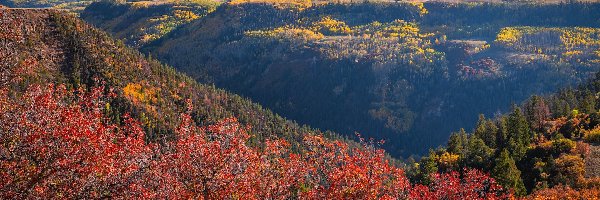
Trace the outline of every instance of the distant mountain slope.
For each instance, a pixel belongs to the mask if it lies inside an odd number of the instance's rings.
[[[449,132],[476,121],[478,112],[490,115],[508,110],[509,104],[521,102],[532,94],[548,93],[584,80],[600,68],[596,61],[599,57],[594,52],[597,46],[578,43],[571,47],[547,51],[547,44],[563,45],[559,34],[573,33],[575,37],[583,37],[579,30],[567,31],[568,27],[579,26],[598,27],[600,4],[566,4],[546,5],[524,4],[488,4],[398,3],[381,3],[331,4],[307,6],[252,3],[244,4],[224,4],[205,17],[187,23],[155,41],[141,47],[142,50],[175,67],[204,83],[212,83],[248,97],[285,116],[316,127],[347,133],[358,131],[367,136],[387,140],[386,147],[394,155],[424,154],[423,146],[432,147],[445,143]],[[137,11],[133,7],[117,16],[102,12],[91,5],[81,14],[86,20],[104,17],[109,24],[121,23],[129,24],[121,18]],[[542,25],[557,27],[559,31],[541,30],[537,33],[514,35],[524,37],[514,41],[503,41],[501,30],[512,27],[519,31],[526,31],[526,27]],[[588,40],[593,41],[599,40],[592,33]],[[123,33],[108,30],[117,36]],[[536,52],[522,50],[532,47]],[[582,15],[570,15],[573,11]]]
[[[82,10],[86,6],[90,4],[96,0],[0,0],[0,5],[4,5],[9,7],[18,8],[52,8],[63,9],[78,10]]]
[[[103,2],[103,0],[0,0],[0,5],[4,5],[13,8],[44,8],[63,9],[71,11],[78,12],[82,10],[87,6],[95,2]],[[172,4],[174,3],[181,4],[210,5],[217,5],[222,1],[216,0],[111,0],[105,2],[118,2],[123,3],[128,2],[137,6],[155,5],[168,4]]]
[[[301,127],[294,122],[288,121],[248,100],[212,86],[199,84],[194,80],[155,60],[146,58],[135,50],[126,47],[121,43],[110,38],[107,34],[92,27],[71,15],[52,10],[0,9],[0,35],[2,39],[0,45],[0,72],[1,78],[0,85],[10,88],[15,95],[25,89],[29,84],[40,83],[66,84],[70,88],[79,88],[88,89],[93,86],[104,85],[117,94],[117,97],[106,105],[114,121],[121,122],[120,116],[125,113],[129,113],[135,118],[141,121],[150,141],[172,136],[172,130],[178,124],[179,114],[185,112],[188,106],[187,99],[195,106],[190,115],[200,125],[207,125],[229,117],[237,117],[240,122],[252,126],[250,143],[260,146],[265,140],[278,138],[285,139],[291,143],[291,148],[297,149],[304,136],[319,132],[307,127]]]
[[[116,4],[105,2],[101,2],[95,3],[88,8],[88,12],[83,13],[82,17],[92,24],[96,24],[102,29],[114,33],[119,33],[115,37],[125,40],[127,45],[135,47],[139,47],[145,44],[153,41],[167,34],[180,25],[185,24],[202,17],[215,10],[219,3],[211,0],[202,0],[198,1],[179,1],[147,2],[143,1],[124,4]]]

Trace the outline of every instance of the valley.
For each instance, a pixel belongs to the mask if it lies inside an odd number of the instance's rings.
[[[600,192],[600,4],[592,1],[547,2],[531,1],[468,1],[309,1],[249,0],[215,1],[209,0],[175,1],[0,1],[5,7],[0,7],[0,199],[434,199],[599,199]]]
[[[223,5],[207,15],[185,24],[156,41],[138,47],[143,51],[183,71],[203,83],[214,84],[250,98],[290,119],[319,128],[350,135],[357,131],[366,136],[388,141],[386,148],[392,155],[405,157],[427,153],[424,147],[434,148],[446,142],[449,133],[462,127],[471,128],[479,113],[491,116],[508,111],[511,105],[520,103],[532,94],[549,94],[557,89],[574,85],[587,79],[597,70],[595,46],[577,45],[560,49],[544,49],[544,45],[564,45],[560,37],[564,34],[560,28],[536,30],[535,25],[543,22],[525,19],[528,13],[548,10],[547,26],[566,27],[599,27],[593,12],[597,5],[573,4],[571,9],[586,10],[591,18],[580,21],[576,16],[561,14],[561,5],[551,5],[544,7],[480,4],[474,9],[459,4],[448,6],[438,3],[423,4],[395,3],[334,4],[311,7],[301,11],[291,11],[263,4]],[[147,20],[131,17],[152,7],[138,9],[133,7],[112,5],[124,10],[114,14],[115,18],[97,20],[105,8],[99,3],[82,12],[82,18],[100,26],[117,35],[130,35],[131,31],[111,28],[115,24],[134,20],[138,27]],[[510,31],[513,26],[519,31],[538,31],[516,41],[504,41],[504,27]],[[577,63],[564,63],[571,48],[584,48]],[[486,10],[498,10],[496,17],[476,12]],[[121,37],[130,45],[137,41]],[[516,17],[509,17],[509,12],[514,12]],[[589,30],[572,30],[577,33]]]

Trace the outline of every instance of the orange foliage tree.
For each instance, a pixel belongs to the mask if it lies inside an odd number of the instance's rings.
[[[543,200],[566,199],[600,199],[600,190],[596,188],[576,190],[567,186],[558,186],[556,187],[547,189],[539,190],[530,195],[528,199]]]

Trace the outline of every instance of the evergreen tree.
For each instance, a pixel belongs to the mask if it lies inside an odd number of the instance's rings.
[[[431,179],[430,174],[437,173],[438,171],[437,161],[439,156],[437,155],[435,151],[431,150],[430,149],[429,156],[427,157],[423,157],[419,165],[418,174],[417,178],[420,183],[427,185],[431,182]]]
[[[468,141],[466,154],[463,158],[463,162],[466,166],[484,170],[485,171],[489,171],[491,166],[491,160],[493,156],[494,150],[486,145],[484,141],[480,138],[472,134]]]
[[[590,90],[585,90],[583,93],[583,99],[581,99],[579,107],[580,109],[583,113],[595,113],[596,111],[595,106],[596,108],[596,99],[595,97]]]
[[[506,116],[501,116],[498,120],[498,129],[496,149],[503,149],[508,147],[509,134],[508,121],[508,117]]]
[[[451,135],[448,142],[448,152],[461,155],[462,156],[464,155],[468,141],[468,137],[467,134],[464,129],[461,128],[459,132],[453,133]]]
[[[474,135],[483,140],[486,145],[492,148],[496,147],[497,134],[499,130],[498,126],[495,124],[493,120],[486,119],[484,115],[482,114],[481,114],[475,130]]]
[[[508,146],[511,152],[512,158],[518,161],[524,156],[533,136],[532,132],[530,131],[528,123],[525,117],[522,113],[520,108],[514,106],[513,111],[509,116],[507,125],[508,133]]]
[[[513,189],[516,195],[526,195],[526,190],[524,184],[521,178],[521,174],[520,170],[516,166],[515,161],[511,158],[509,153],[506,149],[501,152],[498,158],[496,158],[495,162],[495,166],[492,171],[494,177],[503,187]]]

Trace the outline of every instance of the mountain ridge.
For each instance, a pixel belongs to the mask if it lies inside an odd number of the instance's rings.
[[[4,49],[0,57],[4,58],[2,75],[8,79],[2,81],[2,85],[9,86],[17,91],[22,90],[21,83],[36,83],[47,82],[64,83],[71,88],[83,87],[87,88],[101,84],[111,87],[120,97],[109,104],[114,111],[113,119],[120,122],[118,115],[126,111],[142,122],[151,140],[166,136],[174,127],[179,117],[177,113],[183,113],[187,109],[185,99],[190,99],[196,108],[191,112],[194,120],[200,125],[208,125],[224,118],[236,116],[241,122],[252,126],[253,142],[257,146],[267,139],[283,138],[301,143],[304,134],[321,133],[319,131],[288,121],[252,102],[239,96],[214,87],[200,84],[184,75],[151,59],[147,61],[145,56],[132,49],[125,47],[122,42],[114,41],[106,34],[97,30],[92,27],[77,20],[75,16],[64,14],[60,11],[45,9],[2,9],[0,12],[4,29],[0,31],[6,38],[3,43]],[[336,137],[334,133],[326,132],[327,136]],[[300,147],[294,142],[293,148]],[[54,25],[40,26],[45,23]],[[15,29],[7,27],[22,27]],[[28,15],[31,19],[24,18]]]

